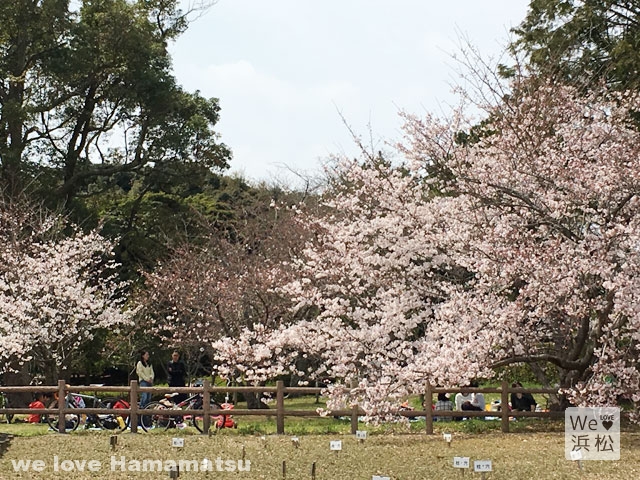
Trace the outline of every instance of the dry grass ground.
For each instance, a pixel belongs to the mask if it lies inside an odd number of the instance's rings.
[[[197,460],[200,467],[204,458],[214,461],[211,473],[181,471],[180,479],[220,479],[249,480],[260,479],[277,480],[283,478],[282,465],[286,462],[286,479],[311,479],[311,467],[316,462],[316,480],[371,480],[372,475],[385,475],[395,480],[454,479],[481,479],[481,474],[453,469],[453,456],[467,456],[473,459],[492,459],[494,471],[486,475],[487,480],[516,479],[538,480],[549,479],[613,480],[640,478],[640,433],[622,433],[621,460],[616,462],[584,462],[582,471],[575,462],[564,460],[564,436],[562,432],[544,433],[539,432],[502,434],[495,432],[468,434],[454,431],[452,446],[447,446],[441,435],[399,434],[371,435],[361,444],[351,434],[302,435],[297,448],[288,436],[239,435],[235,432],[223,431],[211,437],[196,435],[193,429],[134,434],[119,434],[116,450],[111,451],[109,432],[86,432],[63,435],[53,433],[28,437],[16,437],[0,462],[0,479],[24,478],[45,479],[56,478],[74,480],[95,478],[114,479],[118,478],[147,479],[170,478],[167,472],[122,471],[119,464],[112,470],[112,455],[119,462],[124,457],[125,464],[143,467],[142,460]],[[216,459],[237,461],[242,459],[243,449],[246,460],[251,461],[250,472],[217,471]],[[62,460],[80,465],[84,459],[101,462],[98,472],[62,471]],[[45,466],[42,472],[14,472],[12,460],[42,460]],[[329,451],[330,440],[342,440],[343,450],[339,452]],[[172,447],[172,437],[184,437],[184,448]],[[57,454],[59,471],[55,471],[54,458]],[[221,464],[223,471],[229,465]]]

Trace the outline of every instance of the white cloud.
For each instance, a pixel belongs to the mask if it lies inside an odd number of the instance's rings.
[[[349,82],[339,80],[309,85],[301,84],[296,84],[264,71],[258,71],[248,60],[241,60],[237,62],[217,65],[210,65],[195,75],[203,92],[221,97],[228,96],[245,99],[248,103],[255,101],[271,105],[275,108],[296,110],[313,108],[332,102],[338,102],[342,99],[351,98],[358,95],[357,89]]]
[[[390,139],[399,138],[398,109],[420,112],[451,102],[450,85],[454,72],[450,56],[460,45],[459,36],[464,35],[486,55],[495,54],[505,42],[508,28],[523,18],[529,0],[459,0],[452,2],[434,2],[366,0],[326,0],[322,3],[293,0],[220,0],[206,16],[195,22],[173,49],[176,75],[187,90],[200,90],[204,95],[219,98],[222,108],[219,131],[234,153],[233,167],[252,177],[269,178],[277,165],[286,164],[302,170],[319,165],[318,158],[326,158],[332,153],[355,154],[355,149],[338,110],[357,132],[366,136],[369,122],[376,138]]]

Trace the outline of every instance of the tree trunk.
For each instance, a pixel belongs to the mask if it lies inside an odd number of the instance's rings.
[[[9,371],[3,375],[3,384],[7,386],[28,386],[31,382],[31,377],[28,366],[27,364],[19,365],[15,361],[15,364],[11,365],[10,369],[18,371]],[[6,394],[11,407],[20,408],[28,407],[29,403],[33,400],[33,394],[26,392],[16,393]]]
[[[265,403],[261,401],[262,396],[255,393],[245,393],[244,395],[247,402],[247,407],[250,409],[267,409],[269,408]]]
[[[24,146],[23,136],[24,132],[24,93],[25,89],[24,80],[24,74],[26,62],[27,42],[26,35],[22,34],[16,41],[15,49],[9,59],[10,70],[13,78],[8,80],[8,91],[2,105],[2,126],[6,137],[3,141],[3,147],[0,153],[2,179],[7,192],[15,198],[21,190],[21,165]]]
[[[42,366],[43,370],[44,378],[44,383],[47,385],[56,385],[60,377],[60,373],[59,368],[55,361],[51,359],[44,361]]]

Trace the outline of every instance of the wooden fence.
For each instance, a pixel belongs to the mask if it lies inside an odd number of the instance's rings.
[[[275,387],[213,387],[206,379],[202,387],[140,387],[137,381],[131,381],[130,386],[68,386],[62,379],[57,386],[1,386],[0,391],[6,393],[28,392],[57,393],[58,399],[65,399],[68,393],[93,392],[97,394],[101,392],[118,393],[130,403],[130,409],[117,409],[118,415],[130,415],[131,433],[137,433],[139,416],[155,411],[140,409],[138,405],[139,394],[149,392],[153,395],[171,392],[192,394],[200,392],[203,396],[203,408],[190,410],[174,409],[161,410],[163,415],[203,415],[203,433],[208,433],[211,421],[211,415],[229,415],[229,410],[212,409],[210,404],[211,394],[220,393],[275,393],[276,398],[275,409],[232,409],[231,414],[235,416],[264,416],[276,418],[276,430],[278,434],[285,434],[285,417],[321,417],[318,412],[310,410],[286,410],[284,405],[285,395],[290,394],[320,395],[324,389],[317,387],[285,387],[283,381],[277,381]],[[502,432],[509,433],[509,417],[525,417],[556,418],[565,416],[563,412],[544,411],[540,412],[517,412],[504,409],[498,412],[478,411],[433,411],[431,407],[424,410],[413,410],[399,411],[398,415],[408,417],[426,417],[426,434],[433,434],[434,417],[500,417]],[[512,388],[504,381],[500,388],[435,388],[427,383],[425,390],[425,405],[432,405],[434,394],[463,392],[472,393],[501,393],[501,405],[508,405],[510,393],[559,394],[555,389],[532,389]],[[59,433],[65,433],[65,414],[114,414],[113,409],[82,408],[68,407],[65,401],[59,401],[56,409],[0,408],[0,414],[57,414]],[[351,432],[355,434],[358,427],[358,418],[365,413],[357,407],[346,410],[334,410],[329,412],[329,417],[351,417]]]

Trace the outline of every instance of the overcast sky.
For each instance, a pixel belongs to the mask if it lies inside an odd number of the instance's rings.
[[[356,155],[356,149],[341,114],[355,132],[369,138],[369,124],[376,142],[394,141],[400,137],[399,109],[417,113],[442,109],[455,101],[450,89],[458,80],[459,66],[450,56],[459,51],[463,36],[486,57],[497,56],[506,46],[510,28],[520,23],[526,14],[528,0],[325,0],[321,2],[304,0],[220,0],[203,16],[196,20],[172,48],[175,72],[179,82],[189,91],[200,90],[204,96],[219,98],[222,111],[218,129],[224,142],[233,150],[232,170],[252,179],[294,181],[285,167],[312,174],[332,154]]]

